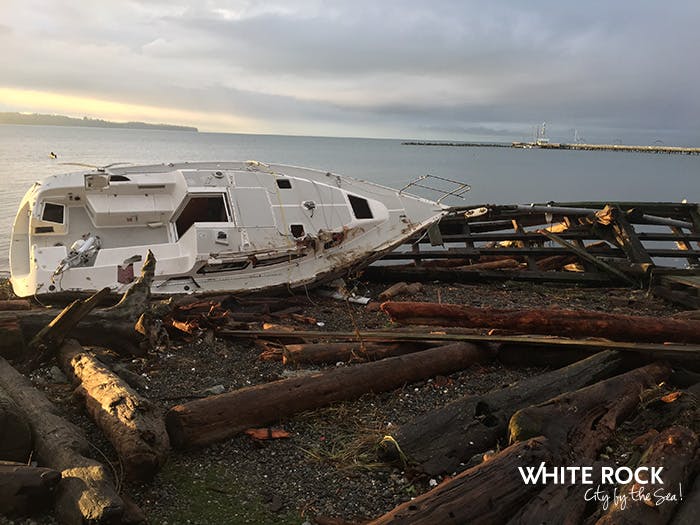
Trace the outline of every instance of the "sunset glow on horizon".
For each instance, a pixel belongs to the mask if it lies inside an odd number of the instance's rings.
[[[161,107],[119,102],[75,95],[69,95],[44,91],[28,90],[4,87],[0,87],[0,100],[7,111],[17,111],[23,113],[36,113],[59,114],[77,118],[85,117],[122,122],[134,121],[167,124],[193,126],[202,131],[218,132],[223,131],[233,132],[237,131],[253,133],[263,131],[258,123],[250,119],[238,118],[229,114],[199,112],[167,107]],[[19,110],[9,108],[24,108]]]

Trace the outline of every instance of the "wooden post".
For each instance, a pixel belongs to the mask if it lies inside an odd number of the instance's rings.
[[[683,239],[685,235],[681,229],[672,225],[671,229],[675,235],[677,235],[680,239],[676,241],[676,244],[681,251],[688,251],[692,250],[691,242]],[[691,255],[686,258],[689,264],[693,266],[700,266],[700,260],[697,256]]]

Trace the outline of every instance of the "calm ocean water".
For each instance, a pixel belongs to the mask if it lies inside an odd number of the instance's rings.
[[[247,160],[298,165],[326,170],[399,188],[412,179],[427,173],[469,183],[473,187],[465,202],[470,204],[491,203],[505,204],[556,201],[604,200],[699,201],[700,197],[700,156],[646,154],[642,153],[529,150],[504,148],[404,146],[401,140],[306,137],[236,134],[40,126],[0,126],[0,270],[8,269],[9,234],[19,200],[33,182],[48,175],[80,170],[60,163],[68,162],[104,165],[115,162],[154,163],[184,161]],[[58,155],[57,159],[48,158],[51,151]]]

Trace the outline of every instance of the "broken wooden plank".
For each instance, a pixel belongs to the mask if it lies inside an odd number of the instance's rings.
[[[81,320],[91,312],[110,291],[110,288],[104,288],[87,299],[82,301],[76,300],[68,306],[54,319],[32,339],[28,345],[29,352],[35,354],[30,365],[32,368],[47,360],[60,346],[68,335],[68,333],[76,327]]]
[[[553,233],[543,230],[539,230],[537,231],[549,239],[566,248],[574,254],[583,259],[600,268],[604,271],[626,282],[632,286],[638,286],[639,284],[636,280],[631,278],[624,273],[602,261],[587,251],[565,240]]]
[[[700,358],[700,346],[687,344],[667,344],[624,342],[592,339],[573,339],[550,336],[512,335],[490,335],[443,333],[403,333],[388,331],[330,331],[326,332],[316,331],[231,330],[224,329],[217,332],[218,336],[235,338],[254,339],[258,338],[287,340],[291,339],[308,338],[357,341],[359,336],[364,341],[381,341],[386,342],[409,341],[434,342],[436,344],[459,341],[478,343],[506,343],[527,347],[533,351],[531,347],[546,347],[566,349],[580,349],[587,355],[594,351],[609,349],[646,356],[655,359],[665,359],[692,362],[697,362]]]
[[[166,415],[166,425],[172,442],[176,447],[200,446],[229,438],[246,429],[274,423],[302,411],[315,409],[337,402],[356,398],[368,392],[381,392],[394,389],[404,384],[454,372],[490,357],[490,352],[468,343],[458,343],[416,353],[362,364],[328,370],[302,377],[275,381],[193,401],[171,408]]]
[[[619,246],[625,253],[631,262],[653,266],[653,261],[638,237],[634,228],[627,218],[627,215],[618,207],[607,204],[604,208],[595,214],[594,218],[587,219],[594,223],[593,227],[593,231],[599,234],[601,238],[609,241]]]
[[[685,234],[680,228],[675,227],[671,227],[672,233],[678,237],[675,241],[680,251],[692,251],[693,249],[690,240],[690,236]],[[700,266],[700,259],[696,256],[688,256],[686,259],[690,265],[696,267]]]

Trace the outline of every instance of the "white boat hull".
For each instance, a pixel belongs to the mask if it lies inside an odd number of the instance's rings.
[[[226,162],[222,163],[189,163],[105,169],[52,176],[33,186],[21,202],[13,228],[10,253],[11,281],[16,295],[23,296],[71,291],[92,291],[107,287],[118,293],[126,290],[138,275],[149,250],[157,260],[153,292],[163,294],[254,291],[282,287],[298,288],[343,273],[356,266],[367,264],[422,229],[438,221],[448,210],[440,204],[374,184],[311,169],[251,162]]]

